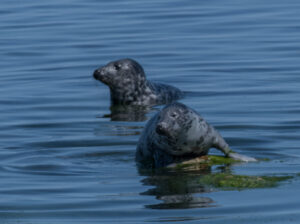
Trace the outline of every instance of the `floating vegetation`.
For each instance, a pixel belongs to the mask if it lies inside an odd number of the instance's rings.
[[[236,175],[228,173],[213,173],[215,174],[203,175],[199,180],[199,184],[213,187],[218,188],[224,190],[239,190],[259,188],[269,188],[278,186],[279,182],[285,181],[293,178],[293,176],[254,176],[240,175]]]
[[[184,161],[180,163],[175,163],[168,166],[169,168],[184,169],[200,169],[203,167],[218,165],[229,165],[239,163],[241,163],[241,161],[238,161],[228,157],[212,155],[205,155],[207,156],[203,156],[195,158],[190,160]]]
[[[294,176],[258,176],[236,175],[229,172],[225,172],[223,173],[210,173],[203,175],[199,178],[198,183],[205,186],[216,188],[224,190],[239,190],[259,188],[267,188],[276,187],[281,182],[294,178]],[[199,157],[197,158],[179,163],[173,164],[169,167],[184,171],[195,170],[203,170],[209,168],[213,166],[221,166],[219,165],[228,166],[234,164],[243,163],[240,161],[234,160],[234,159],[222,156],[210,155]],[[265,159],[261,159],[261,161],[269,161]]]

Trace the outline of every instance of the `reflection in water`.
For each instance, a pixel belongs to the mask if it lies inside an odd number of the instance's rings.
[[[139,170],[141,174],[148,176],[142,180],[142,184],[149,186],[155,186],[140,194],[145,195],[152,195],[162,202],[161,203],[148,205],[144,207],[155,209],[169,209],[198,208],[211,207],[216,206],[214,202],[211,198],[198,196],[200,195],[198,194],[211,192],[211,188],[200,184],[198,182],[199,177],[210,174],[211,170],[209,166],[205,166],[204,168],[194,172],[173,171],[165,169],[157,170],[153,171]]]
[[[112,131],[111,133],[106,133],[110,136],[136,136],[140,135],[141,131],[144,128],[141,126],[137,126],[119,125],[111,125]]]
[[[163,202],[159,204],[150,205],[146,205],[147,208],[156,209],[175,209],[194,208],[201,208],[212,207],[214,206],[214,202],[211,198],[205,197],[199,197],[192,195],[186,194],[188,195],[171,195],[158,197],[156,198],[163,201]]]
[[[128,105],[113,105],[110,107],[111,113],[109,114],[107,114],[102,117],[110,117],[111,119],[111,121],[144,121],[147,119],[146,114],[151,111],[151,107],[146,106]]]
[[[277,187],[279,183],[293,179],[295,176],[290,175],[270,176],[252,176],[232,174],[230,164],[217,166],[217,169],[212,172],[212,166],[206,166],[208,165],[193,167],[196,169],[165,169],[155,170],[151,173],[150,171],[140,170],[140,174],[149,176],[142,180],[143,185],[154,186],[154,187],[140,194],[145,195],[152,195],[162,202],[158,204],[145,205],[146,208],[156,209],[203,208],[216,206],[214,201],[211,198],[198,196],[200,195],[198,194],[209,193],[217,189],[222,190],[231,190],[229,191],[262,188],[270,188]]]

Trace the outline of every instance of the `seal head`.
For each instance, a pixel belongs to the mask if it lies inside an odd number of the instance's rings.
[[[131,59],[123,59],[117,61],[111,62],[106,65],[95,70],[93,75],[95,79],[100,81],[107,85],[111,88],[121,88],[125,87],[129,84],[132,86],[138,86],[143,82],[146,80],[143,68],[135,61]]]
[[[162,149],[174,156],[193,155],[202,155],[207,154],[208,150],[208,146],[212,146],[213,141],[212,137],[209,133],[214,130],[206,123],[202,117],[193,110],[189,108],[183,104],[175,102],[169,105],[164,108],[158,116],[158,121],[156,125],[157,143],[162,146]]]
[[[94,78],[102,82],[108,86],[111,91],[111,99],[114,103],[125,102],[124,104],[128,103],[132,101],[136,100],[139,95],[142,94],[142,90],[146,87],[146,79],[143,68],[135,61],[131,59],[123,59],[117,61],[111,62],[104,66],[94,71]]]

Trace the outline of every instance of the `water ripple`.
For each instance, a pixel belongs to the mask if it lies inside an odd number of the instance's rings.
[[[46,2],[2,0],[0,12],[1,37],[0,42],[1,67],[0,84],[1,123],[0,138],[0,197],[0,220],[4,223],[102,223],[119,222],[121,217],[124,223],[162,222],[209,223],[298,223],[300,219],[297,209],[299,205],[296,195],[300,193],[297,175],[299,168],[299,100],[300,95],[299,34],[299,2],[293,1],[236,1],[163,1],[156,0],[145,2],[134,0],[123,1],[67,0]],[[134,58],[142,64],[149,79],[160,82],[174,85],[186,92],[186,97],[180,101],[191,106],[219,130],[234,150],[257,158],[270,160],[252,164],[213,167],[202,172],[170,173],[140,172],[134,162],[136,143],[146,122],[160,107],[135,114],[131,111],[117,113],[110,108],[109,89],[92,78],[94,69],[111,61],[125,57]],[[228,172],[253,176],[260,175],[295,175],[294,180],[271,189],[258,189],[239,191],[217,191],[200,187],[194,177],[215,172]]]

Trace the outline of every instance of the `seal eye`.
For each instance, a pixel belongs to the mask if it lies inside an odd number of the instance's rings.
[[[115,71],[116,69],[117,71],[120,70],[121,66],[118,64],[114,64]]]
[[[175,119],[179,116],[178,115],[176,112],[173,112],[173,114],[172,112],[170,116]]]

